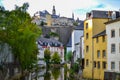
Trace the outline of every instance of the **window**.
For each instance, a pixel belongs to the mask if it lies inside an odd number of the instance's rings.
[[[89,46],[86,46],[86,52],[90,51],[89,50]]]
[[[86,34],[86,38],[87,40],[89,36],[87,32]]]
[[[103,50],[103,58],[107,57],[106,56],[106,52],[107,51]]]
[[[98,61],[98,69],[100,69],[100,61]]]
[[[115,62],[111,62],[111,70],[114,70],[115,68]]]
[[[86,66],[90,65],[89,64],[88,58],[86,61]]]
[[[98,50],[97,53],[97,57],[100,58],[100,50]]]
[[[103,69],[106,69],[106,62],[103,62],[102,66],[103,64]]]
[[[111,44],[111,53],[114,53],[115,51],[115,44]]]
[[[86,23],[86,29],[88,29],[88,23]]]
[[[115,37],[115,30],[111,30],[111,38]]]
[[[105,36],[103,36],[102,39],[103,42],[105,42]]]
[[[97,36],[96,41],[97,44],[99,40],[99,39]]]
[[[96,68],[96,62],[94,60],[94,68]]]

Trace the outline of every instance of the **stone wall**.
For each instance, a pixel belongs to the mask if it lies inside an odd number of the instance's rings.
[[[71,31],[72,33],[73,27],[71,26],[58,26],[54,27],[56,26],[52,27],[44,27],[46,26],[42,27],[42,31],[43,35],[44,35],[48,34],[52,31],[56,32],[59,36],[59,41],[61,42],[66,46],[70,36],[71,36]]]

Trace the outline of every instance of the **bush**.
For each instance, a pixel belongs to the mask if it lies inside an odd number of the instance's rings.
[[[79,65],[77,63],[74,63],[73,67],[72,65],[72,68],[74,72],[78,72],[79,70]]]
[[[56,64],[60,64],[61,60],[60,56],[59,56],[58,52],[55,52],[52,57],[51,60],[52,63]]]

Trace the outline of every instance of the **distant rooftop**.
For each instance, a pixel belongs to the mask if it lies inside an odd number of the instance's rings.
[[[59,18],[59,16],[57,15],[51,15],[52,18]]]
[[[84,30],[84,21],[81,21],[79,25],[75,27],[75,30]]]
[[[46,10],[41,11],[39,12],[40,16],[44,16],[44,18],[47,14],[51,14]]]
[[[48,46],[48,44],[53,47],[59,47],[64,45],[60,42],[54,39],[49,38],[51,39],[47,38],[44,38],[42,37],[38,39],[38,44],[42,46]]]

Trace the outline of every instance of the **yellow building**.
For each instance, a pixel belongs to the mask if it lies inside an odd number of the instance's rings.
[[[95,79],[103,79],[103,75],[104,75],[99,69],[95,68],[94,64],[95,64],[96,61],[96,65],[100,64],[100,69],[102,69],[101,65],[104,60],[106,61],[106,59],[102,58],[102,55],[99,60],[96,55],[97,54],[96,50],[106,50],[106,42],[103,43],[102,41],[102,37],[101,36],[97,37],[100,39],[100,43],[96,44],[95,40],[97,39],[93,38],[95,36],[105,30],[105,24],[103,24],[109,20],[108,16],[107,12],[108,13],[107,11],[100,11],[94,10],[89,13],[87,13],[86,18],[86,20],[84,22],[84,57],[85,63],[83,72],[83,76],[84,78]],[[101,62],[98,62],[99,61]]]
[[[46,20],[47,26],[51,26],[52,24],[52,19],[50,14],[47,14],[46,16]]]
[[[107,35],[106,37],[106,31],[105,30],[99,33],[93,37],[93,52],[94,50],[93,55],[93,71],[94,79],[97,79],[104,80],[104,71],[106,70],[107,66],[107,41],[106,43],[107,39],[106,41],[107,37],[106,39]]]

